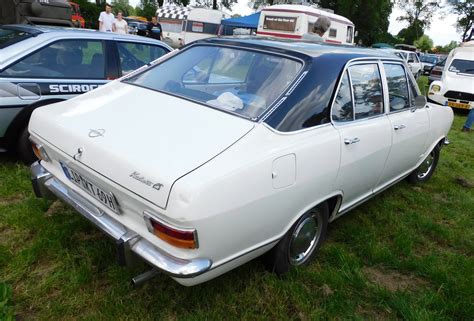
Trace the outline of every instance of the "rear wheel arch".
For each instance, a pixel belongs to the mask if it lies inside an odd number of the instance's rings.
[[[32,113],[36,108],[55,103],[60,102],[65,100],[63,99],[49,99],[45,100],[39,101],[24,107],[18,114],[11,123],[7,129],[5,137],[7,142],[8,148],[15,146],[23,131],[28,124]]]

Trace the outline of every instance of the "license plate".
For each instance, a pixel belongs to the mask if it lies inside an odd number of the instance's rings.
[[[448,101],[448,106],[456,108],[467,109],[471,109],[470,105],[468,104],[454,102]]]
[[[82,174],[71,168],[62,163],[61,164],[62,168],[65,174],[69,180],[93,197],[115,213],[119,214],[119,210],[114,195],[110,192],[105,191],[90,180]]]

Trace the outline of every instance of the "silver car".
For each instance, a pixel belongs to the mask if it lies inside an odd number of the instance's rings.
[[[28,138],[27,127],[31,113],[38,107],[68,99],[101,86],[109,81],[120,77],[164,55],[172,50],[169,46],[157,40],[131,35],[121,35],[90,30],[53,27],[21,25],[5,25],[0,27],[0,108],[0,151],[16,149],[21,159],[27,162],[32,162],[34,158]]]

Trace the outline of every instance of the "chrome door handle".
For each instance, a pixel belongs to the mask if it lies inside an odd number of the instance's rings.
[[[400,130],[406,128],[406,126],[402,124],[400,125],[395,125],[394,128],[396,130]]]
[[[353,144],[361,141],[360,140],[358,137],[355,137],[351,139],[347,138],[344,139],[344,143],[347,145]]]

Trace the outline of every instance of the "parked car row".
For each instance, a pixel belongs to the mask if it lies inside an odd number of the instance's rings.
[[[294,267],[310,263],[325,238],[328,224],[360,204],[406,177],[413,183],[425,182],[432,176],[453,120],[453,109],[429,102],[420,94],[411,70],[403,59],[387,52],[360,48],[249,37],[234,38],[214,38],[196,41],[169,55],[109,83],[75,98],[35,109],[29,124],[29,134],[39,161],[32,165],[33,187],[39,197],[63,199],[117,242],[120,263],[129,264],[135,254],[184,285],[190,286],[210,280],[263,254],[269,270],[282,274]],[[20,77],[28,71],[10,56],[9,62],[2,62],[2,73],[9,72],[8,83],[15,77],[15,88],[20,88],[22,97],[40,99],[41,84]],[[104,74],[114,69],[116,78],[125,72],[119,49],[112,52],[116,60],[112,67],[104,69]],[[83,89],[78,82],[66,83],[54,82],[59,90]],[[107,39],[102,40],[102,46],[116,48],[122,42],[133,38]],[[34,42],[29,45],[29,55],[41,51]],[[41,31],[35,38],[45,40],[52,31]],[[82,66],[95,55],[83,53]],[[48,68],[38,62],[33,71]],[[56,77],[66,70],[49,70]],[[24,32],[17,37],[34,38]],[[170,49],[156,42],[165,53]],[[145,279],[154,273],[147,273],[139,278]],[[73,69],[79,62],[69,64]],[[83,45],[78,48],[96,48]]]
[[[0,25],[0,49],[3,53],[0,57],[0,148],[9,150],[17,148],[21,158],[30,163],[35,159],[28,138],[27,126],[32,112],[38,107],[65,100],[99,87],[136,69],[151,62],[172,50],[169,46],[156,40],[148,38],[97,32],[83,29],[66,29],[42,26],[16,25]]]

